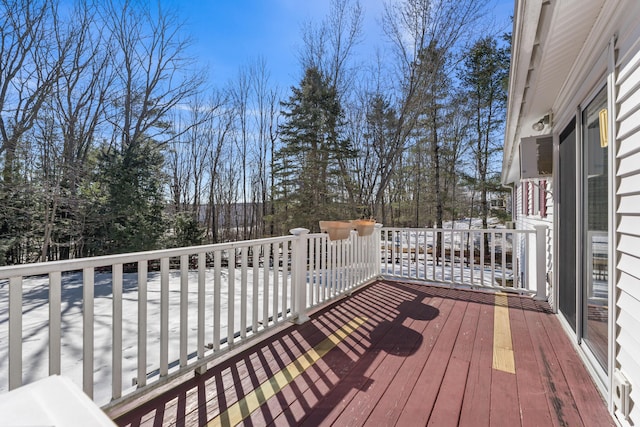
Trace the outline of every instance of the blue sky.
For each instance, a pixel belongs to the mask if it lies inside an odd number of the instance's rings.
[[[330,0],[164,0],[178,9],[194,39],[193,51],[200,64],[209,68],[209,73],[215,85],[219,87],[237,75],[238,69],[260,57],[264,58],[272,80],[284,90],[297,83],[301,72],[297,53],[301,45],[301,27],[303,23],[311,21],[318,23],[328,14],[330,7]],[[359,49],[362,60],[374,52],[375,46],[384,46],[383,34],[379,24],[384,0],[360,0],[364,10],[364,40]],[[505,31],[511,29],[506,25],[513,10],[513,0],[496,0],[493,7],[497,26],[505,26]]]

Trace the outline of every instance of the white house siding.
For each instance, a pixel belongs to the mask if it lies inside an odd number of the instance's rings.
[[[553,289],[551,280],[553,276],[553,233],[551,232],[553,221],[553,201],[551,195],[552,181],[549,179],[544,187],[546,191],[544,202],[540,200],[540,194],[541,188],[538,182],[534,182],[535,185],[529,183],[529,190],[525,191],[526,182],[520,182],[516,187],[515,195],[516,199],[516,206],[515,221],[517,229],[528,230],[534,230],[536,225],[543,225],[548,227],[546,243],[546,269],[549,280],[547,284],[547,294],[549,297],[549,302],[553,305]],[[526,252],[533,255],[535,248],[533,240],[528,251],[524,252],[524,248],[518,248],[517,255],[522,262],[525,262],[530,273],[530,286],[534,287],[536,282],[536,261],[534,256],[525,257]],[[542,216],[541,204],[544,204],[546,209],[546,215]]]
[[[616,305],[617,309],[616,324],[616,366],[632,384],[631,399],[634,403],[628,420],[630,425],[640,425],[640,255],[640,27],[637,23],[640,16],[640,9],[637,2],[627,2],[633,4],[628,13],[629,22],[621,26],[617,43],[618,55],[616,86],[617,165],[616,169],[617,187],[615,204],[617,216],[618,243],[616,248],[617,286]]]

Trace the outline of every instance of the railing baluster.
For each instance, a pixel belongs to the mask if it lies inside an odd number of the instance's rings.
[[[351,267],[350,264],[350,257],[353,245],[355,232],[352,231],[348,240],[343,240],[343,247],[342,264],[343,276],[341,293],[344,293],[350,286],[350,279],[351,281],[350,272]]]
[[[491,287],[495,287],[495,239],[495,232],[491,231],[490,230],[491,242],[491,247],[490,245],[491,251]]]
[[[512,233],[512,271],[514,284],[514,288],[522,289],[523,285],[520,274],[519,253],[519,249],[521,244],[521,240],[522,236],[515,229]]]
[[[179,314],[180,318],[179,335],[179,346],[180,350],[179,355],[180,368],[186,366],[188,354],[187,348],[188,338],[188,291],[189,255],[182,255],[180,258],[180,301]]]
[[[168,374],[169,356],[168,358],[169,346],[169,273],[169,263],[170,261],[168,257],[161,258],[161,278],[160,301],[160,365],[159,370],[161,378]]]
[[[280,282],[279,277],[279,270],[280,256],[279,252],[280,248],[279,244],[274,243],[272,247],[273,255],[273,297],[272,301],[273,309],[273,320],[274,324],[279,322],[279,318],[278,314],[279,286]]]
[[[350,272],[351,268],[350,261],[351,252],[353,247],[354,240],[354,236],[355,232],[352,231],[349,239],[344,241],[343,267],[344,274],[342,292],[343,294],[350,287],[350,283],[351,277]]]
[[[247,309],[248,289],[247,273],[248,255],[248,247],[244,246],[241,250],[241,281],[240,300],[241,304],[240,311],[240,335],[241,339],[246,338],[247,321],[248,307]]]
[[[452,227],[450,234],[451,234],[450,239],[450,279],[449,283],[454,283],[455,281],[455,232],[453,228]]]
[[[213,348],[214,352],[220,350],[221,336],[221,266],[222,250],[214,250],[214,272],[213,313]]]
[[[342,285],[340,288],[340,292],[341,294],[345,292],[349,286],[349,252],[351,249],[351,244],[353,237],[354,232],[352,230],[351,234],[347,240],[342,240],[342,252],[341,256],[342,270]]]
[[[434,231],[430,230],[429,232],[431,249],[431,279],[435,281],[435,273],[436,247],[434,235]]]
[[[347,284],[345,290],[349,290],[354,287],[357,279],[358,264],[356,260],[357,246],[359,242],[360,238],[356,232],[352,232],[352,238],[349,243],[348,248],[346,264],[347,272]]]
[[[346,262],[345,263],[346,248],[348,241],[346,240],[340,240],[337,247],[338,253],[337,252],[338,268],[337,272],[339,276],[338,279],[338,290],[337,295],[341,294],[344,290],[345,286],[345,282]]]
[[[411,261],[410,260],[410,242],[408,236],[408,232],[404,230],[400,232],[402,236],[401,241],[401,255],[402,253],[401,262],[401,275],[405,275],[404,271],[405,267],[407,271],[406,273],[406,277],[410,277],[410,269],[409,271]],[[405,254],[405,247],[404,242],[407,241],[406,252]],[[406,262],[406,267],[404,266]]]
[[[397,251],[398,245],[397,243],[396,230],[391,230],[391,258],[390,260],[391,264],[390,268],[391,272],[391,275],[396,275]]]
[[[403,260],[402,247],[402,230],[396,230],[395,234],[396,234],[394,242],[394,246],[396,250],[396,254],[394,260],[397,265],[394,265],[394,275],[398,276],[402,276],[402,264]],[[396,271],[396,266],[397,268],[398,271]]]
[[[122,324],[123,320],[122,307],[123,285],[123,264],[115,264],[112,268],[112,335],[112,340],[113,344],[112,351],[112,399],[119,399],[122,394],[122,350],[123,346],[122,341]]]
[[[440,271],[441,275],[441,280],[445,282],[445,278],[446,256],[446,249],[445,234],[444,230],[440,230],[439,232],[438,230],[439,235],[439,239],[441,246],[441,267]]]
[[[414,249],[413,254],[414,278],[419,278],[419,251],[420,253],[419,244],[419,235],[418,231],[411,232],[411,233],[413,237],[414,235],[414,243],[413,247]]]
[[[348,248],[346,257],[347,281],[345,291],[351,289],[355,285],[358,266],[356,259],[356,249],[360,238],[356,232],[352,232],[351,239],[348,244]]]
[[[235,269],[236,257],[235,248],[227,250],[228,256],[228,284],[227,282],[228,290],[227,323],[227,343],[230,347],[234,343],[235,329]]]
[[[326,233],[323,238],[323,256],[322,254],[323,267],[324,281],[323,279],[322,301],[326,301],[330,297],[332,279],[330,270],[331,266],[331,242]]]
[[[22,324],[23,320],[22,313],[22,299],[23,295],[22,284],[22,277],[11,277],[9,281],[9,371],[8,386],[10,391],[22,385]]]
[[[283,242],[282,245],[282,303],[281,301],[282,309],[282,318],[285,319],[288,317],[287,312],[293,305],[293,298],[289,298],[289,287],[287,286],[287,282],[289,279],[289,251],[287,247],[287,243]],[[307,273],[306,261],[303,267],[304,274],[304,280],[306,284]],[[307,248],[306,241],[304,247]],[[295,298],[295,295],[292,296]]]
[[[199,361],[204,358],[205,349],[205,310],[206,278],[206,253],[202,252],[198,254],[197,262],[198,264],[198,279],[197,314],[197,357]],[[201,374],[205,371],[201,370],[197,372]]]
[[[341,246],[342,240],[338,240],[333,244],[334,258],[334,271],[333,292],[332,297],[336,297],[339,293],[340,289],[341,275],[341,264],[340,260],[341,254]]]
[[[405,234],[403,230],[398,230],[399,242],[399,276],[403,277],[404,273],[404,263],[405,259],[404,248],[404,244]]]
[[[88,267],[83,269],[83,391],[91,398],[93,398],[93,391],[94,383],[93,379],[94,359],[94,267]]]
[[[264,244],[263,247],[263,314],[262,318],[263,324],[263,329],[267,327],[269,323],[269,294],[270,280],[269,282],[270,274],[270,252],[271,244]]]
[[[418,258],[422,259],[422,263],[421,274],[418,274],[418,277],[426,281],[427,275],[427,235],[426,230],[421,230],[417,237],[421,242],[419,247]]]
[[[524,250],[527,251],[527,255],[524,259],[520,266],[522,272],[523,280],[523,285],[527,290],[531,290],[531,283],[527,261],[528,256],[530,256],[530,237],[528,233],[523,235],[524,241]]]
[[[355,258],[356,256],[357,273],[355,281],[355,284],[359,284],[363,282],[366,276],[365,269],[364,271],[365,265],[363,257],[365,252],[365,245],[371,244],[371,237],[366,237],[362,238],[358,238]]]
[[[466,256],[464,247],[464,243],[465,231],[463,230],[458,232],[459,238],[459,265],[460,283],[466,283],[464,271],[464,267],[466,259]]]
[[[349,263],[348,265],[349,246],[351,243],[352,236],[349,234],[349,238],[344,240],[340,240],[340,251],[339,255],[340,261],[340,290],[338,293],[338,295],[342,294],[347,288],[349,281]],[[349,233],[353,235],[353,232]]]
[[[61,272],[58,271],[49,273],[49,281],[50,285],[49,294],[49,375],[59,375],[61,372]]]
[[[486,230],[482,230],[479,234],[480,234],[480,245],[479,243],[480,249],[480,279],[482,286],[486,286],[484,274],[485,272],[485,241],[487,238]]]
[[[140,261],[138,264],[138,335],[137,380],[137,384],[138,388],[146,386],[147,344],[147,274],[148,266],[147,261]]]
[[[339,241],[335,241],[332,245],[332,269],[333,275],[332,286],[332,290],[331,297],[335,297],[337,294],[339,286],[338,281],[340,276],[339,273],[339,251],[338,249]]]
[[[320,248],[321,238],[316,237],[313,238],[314,244],[314,261],[313,265],[314,269],[314,279],[312,283],[314,284],[314,288],[315,300],[313,296],[314,295],[310,295],[310,302],[309,306],[319,304],[320,300],[320,295],[321,275],[322,273],[321,268],[320,255],[321,253]]]
[[[470,231],[468,238],[469,245],[470,269],[470,279],[471,285],[475,287],[475,240],[476,232]]]
[[[506,234],[505,232],[501,232],[501,244],[502,264],[501,268],[502,274],[502,286],[505,287],[507,286],[506,277],[507,273],[506,256]]]
[[[252,287],[252,333],[255,334],[258,330],[259,293],[259,262],[260,246],[256,245],[252,247],[252,261],[253,267],[252,274],[253,278]]]

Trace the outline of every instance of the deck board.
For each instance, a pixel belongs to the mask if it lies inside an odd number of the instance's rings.
[[[478,321],[480,313],[480,307],[476,304],[467,304],[464,319],[456,339],[455,344],[442,384],[442,392],[439,393],[427,425],[438,426],[453,426],[458,425],[472,355],[473,347],[478,326]]]
[[[495,295],[490,293],[390,281],[378,281],[314,314],[311,320],[302,325],[291,324],[271,337],[221,361],[202,375],[193,377],[115,420],[120,426],[201,426],[222,414],[221,421],[228,419],[225,410],[233,407],[244,408],[244,425],[295,425],[456,426],[614,425],[602,399],[569,340],[548,307],[527,297],[508,296],[509,315],[516,374],[493,369]],[[294,375],[286,370],[327,338],[356,317],[365,321],[345,336],[323,356]],[[260,400],[253,411],[245,399],[260,395],[260,387],[274,377],[284,378],[288,379],[271,397]]]
[[[382,425],[395,425],[414,386],[420,372],[433,347],[433,339],[429,342],[423,342],[414,353],[406,357],[402,365],[380,399],[384,404],[376,405],[369,417],[370,420],[378,422]],[[425,337],[436,338],[444,325],[448,312],[447,307],[452,305],[452,301],[448,300],[444,303],[442,298],[434,298],[430,300],[429,305],[438,311],[438,316],[428,321],[430,316],[426,316],[422,319],[414,321],[417,324],[421,324],[421,328]]]
[[[543,321],[543,314],[533,311],[526,310],[525,313],[528,329],[533,342],[533,347],[539,369],[541,374],[540,377],[542,381],[549,400],[551,410],[549,411],[553,414],[552,421],[553,425],[560,426],[583,425],[583,423],[574,400],[573,399],[568,384],[560,367],[557,356],[554,349],[551,345]]]
[[[493,357],[492,346],[494,314],[492,305],[483,304],[479,306],[479,314],[478,327],[473,345],[472,356],[465,389],[459,421],[461,425],[471,425],[475,424],[483,426],[489,425],[490,415],[492,363]]]
[[[520,298],[511,298],[509,302],[511,307],[510,312],[516,370],[516,375],[518,399],[527,404],[521,404],[521,422],[523,427],[548,425],[552,425],[545,389],[541,381],[532,341],[527,329],[524,311]]]
[[[598,419],[604,415],[607,411],[602,397],[595,387],[592,379],[589,375],[585,367],[582,363],[575,363],[575,358],[571,356],[576,354],[571,343],[566,335],[557,327],[549,316],[543,316],[542,321],[550,341],[557,355],[558,361],[566,380],[578,411],[584,423],[588,423],[592,419]],[[598,400],[602,401],[602,405],[594,405],[593,402]]]
[[[466,306],[466,302],[456,300],[450,314],[431,352],[405,405],[398,421],[398,425],[426,425],[438,395],[443,378],[454,347],[456,338],[462,322]]]

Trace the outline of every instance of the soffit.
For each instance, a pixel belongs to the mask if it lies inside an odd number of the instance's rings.
[[[576,60],[585,48],[585,43],[599,15],[605,0],[516,0],[514,23],[514,44],[512,50],[512,65],[510,79],[507,121],[505,128],[505,147],[502,179],[504,183],[517,181],[519,173],[518,156],[518,146],[520,138],[550,132],[549,127],[540,132],[533,131],[531,125],[552,110],[559,94],[576,64]]]

